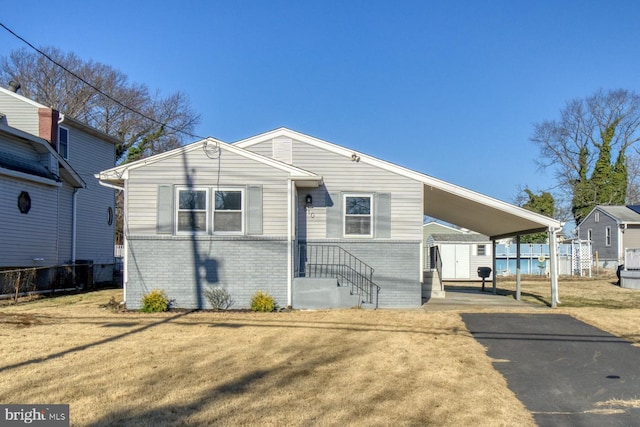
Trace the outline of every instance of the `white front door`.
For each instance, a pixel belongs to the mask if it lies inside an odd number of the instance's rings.
[[[469,279],[469,246],[461,244],[445,244],[440,246],[442,261],[442,280],[448,280]]]

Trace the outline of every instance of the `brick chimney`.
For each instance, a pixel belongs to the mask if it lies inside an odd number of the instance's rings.
[[[51,108],[38,108],[39,122],[39,137],[48,141],[57,152],[58,150],[58,128],[59,112]]]

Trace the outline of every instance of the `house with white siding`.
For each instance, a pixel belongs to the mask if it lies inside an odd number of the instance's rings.
[[[281,128],[230,144],[210,138],[161,154],[102,171],[98,176],[101,182],[124,190],[124,294],[128,308],[139,308],[142,296],[154,289],[164,289],[177,307],[208,308],[204,292],[210,288],[223,288],[233,297],[237,307],[247,307],[253,294],[258,290],[270,293],[280,307],[307,308],[368,306],[375,307],[416,307],[421,305],[423,296],[423,216],[428,215],[465,228],[476,229],[493,238],[547,230],[553,237],[561,226],[557,221],[354,150],[285,128]]]
[[[640,248],[640,206],[636,205],[622,206],[610,206],[598,205],[585,217],[577,227],[577,235],[580,240],[587,240],[591,242],[592,254],[592,259],[597,261],[600,267],[611,269],[615,269],[624,262],[625,248]]]
[[[25,262],[16,263],[10,254],[12,247],[4,245],[0,259],[0,267],[31,267],[35,258],[41,266],[82,263],[92,265],[93,276],[91,280],[95,282],[104,282],[113,280],[115,213],[115,193],[113,189],[102,186],[94,175],[100,171],[115,166],[115,151],[118,140],[79,121],[9,90],[0,87],[0,111],[2,125],[15,131],[20,131],[22,136],[20,140],[5,141],[0,148],[0,156],[10,157],[16,162],[21,158],[33,166],[35,153],[33,140],[38,140],[38,150],[42,151],[42,140],[48,144],[46,156],[53,160],[38,160],[47,163],[44,167],[54,176],[61,176],[55,185],[57,195],[47,190],[52,199],[46,200],[32,197],[33,210],[47,206],[48,218],[46,229],[29,227],[19,228],[19,239],[25,252]],[[5,191],[1,195],[8,198],[9,207],[15,207],[14,192],[20,193],[29,180],[20,180],[13,176],[11,181],[5,181]],[[65,174],[72,170],[78,179],[69,180],[58,174],[59,167]],[[57,253],[43,252],[43,247],[55,245]],[[24,222],[28,215],[15,217]],[[4,226],[11,227],[19,223],[5,223]],[[31,141],[26,142],[25,134],[31,135]]]

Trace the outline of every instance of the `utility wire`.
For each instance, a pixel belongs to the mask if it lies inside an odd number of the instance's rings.
[[[133,108],[128,106],[107,94],[97,87],[56,61],[47,54],[36,47],[28,41],[13,31],[1,22],[0,21],[0,26],[22,42],[54,64],[62,69],[66,72],[94,90],[98,93],[122,107],[154,123],[172,130],[176,132],[181,133],[193,138],[200,139],[205,139],[205,137],[199,136],[174,127],[165,123],[163,123]]]

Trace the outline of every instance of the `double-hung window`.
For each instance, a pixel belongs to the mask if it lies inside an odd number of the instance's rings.
[[[344,235],[351,237],[372,237],[373,226],[372,203],[372,195],[344,194]]]
[[[611,246],[611,227],[609,226],[608,225],[605,229],[605,246]]]
[[[69,130],[63,127],[58,127],[58,152],[64,159],[68,159],[69,149]]]
[[[207,205],[208,193],[207,189],[197,188],[177,188],[178,195],[177,214],[177,231],[180,233],[207,233]]]
[[[213,228],[213,233],[225,233],[242,234],[244,231],[243,191],[239,189],[216,189],[214,193]]]

